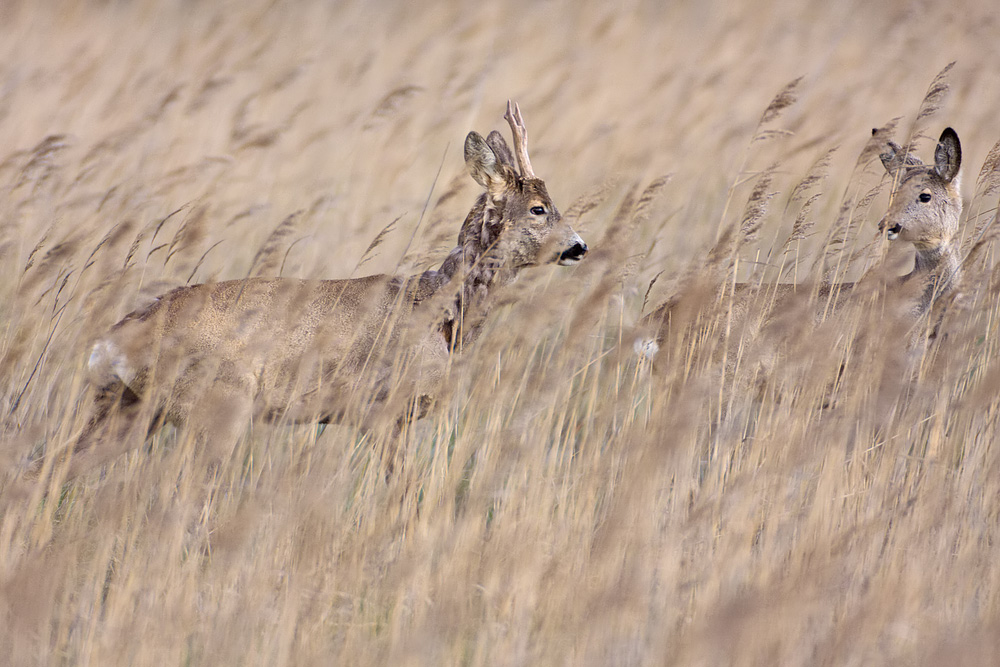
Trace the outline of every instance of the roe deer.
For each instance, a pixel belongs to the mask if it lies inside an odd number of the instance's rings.
[[[457,244],[438,269],[406,277],[379,275],[342,280],[248,279],[180,287],[158,298],[149,306],[128,314],[94,345],[88,366],[100,382],[94,415],[75,444],[70,476],[126,449],[123,441],[151,435],[163,423],[203,422],[207,415],[226,421],[220,443],[233,443],[254,416],[268,421],[307,422],[351,422],[368,431],[379,417],[402,420],[426,412],[451,355],[476,339],[490,305],[491,290],[511,281],[522,268],[545,263],[575,264],[587,254],[587,245],[560,216],[542,181],[535,176],[528,157],[526,131],[519,107],[508,102],[505,117],[513,133],[514,154],[497,130],[486,138],[471,131],[464,142],[464,158],[472,178],[484,188],[462,225]]]
[[[950,127],[942,131],[935,152],[933,165],[925,165],[914,155],[903,152],[900,146],[890,140],[880,158],[894,185],[888,211],[879,224],[879,230],[885,232],[890,241],[898,239],[912,243],[917,251],[912,272],[898,278],[897,286],[911,285],[922,290],[910,310],[915,317],[927,311],[936,297],[942,295],[959,282],[961,264],[956,239],[962,207],[960,188],[961,146],[956,132]],[[789,301],[796,290],[807,293],[813,288],[787,284],[759,285],[755,283],[737,283],[727,287],[725,296],[730,306],[730,329],[752,335],[761,328],[749,322],[755,301],[769,304],[765,311],[773,312]],[[635,352],[653,359],[670,333],[672,316],[682,299],[674,296],[644,318],[639,327],[654,331],[654,335],[636,338]],[[851,282],[819,285],[816,317],[827,315],[845,302],[857,284]],[[722,349],[742,341],[731,339]]]

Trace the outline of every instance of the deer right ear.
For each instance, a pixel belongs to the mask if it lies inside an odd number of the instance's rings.
[[[474,131],[469,133],[466,139],[464,149],[465,161],[471,175],[475,181],[490,192],[497,192],[506,186],[508,172],[501,160],[481,135]]]
[[[888,151],[880,154],[880,158],[887,172],[891,175],[898,170],[905,166],[916,166],[922,164],[921,160],[912,154],[908,153],[904,154],[902,147],[893,141],[889,140],[887,144]]]
[[[494,130],[486,137],[486,142],[500,161],[511,169],[515,169],[514,157],[509,147],[500,132]]]
[[[887,143],[887,148],[886,152],[881,153],[879,157],[886,171],[891,175],[900,165],[900,160],[899,155],[902,148],[893,141],[889,140]]]

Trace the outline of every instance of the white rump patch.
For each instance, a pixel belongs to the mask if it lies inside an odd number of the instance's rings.
[[[112,375],[127,384],[132,378],[125,357],[114,343],[108,340],[100,340],[93,347],[88,362],[88,367],[91,372],[98,375]]]
[[[634,350],[637,355],[646,360],[652,361],[659,351],[660,347],[654,338],[638,337],[634,343]]]

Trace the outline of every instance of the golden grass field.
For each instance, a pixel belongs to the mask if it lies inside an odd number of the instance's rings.
[[[990,242],[998,195],[1000,17],[994,0],[617,3],[93,2],[40,3],[6,0],[0,10],[0,660],[11,665],[987,665],[1000,656],[1000,356],[997,265]],[[508,97],[524,110],[535,169],[593,252],[576,268],[534,268],[506,291],[477,347],[456,359],[435,411],[403,434],[406,464],[386,482],[374,463],[385,444],[345,427],[251,425],[233,457],[211,475],[190,452],[188,430],[167,428],[102,469],[64,484],[32,482],[16,473],[25,458],[65,448],[88,417],[87,356],[95,338],[144,300],[177,285],[257,275],[335,278],[430,268],[443,260],[478,192],[461,159],[466,132],[499,129]],[[734,375],[719,372],[713,335],[676,340],[655,373],[632,353],[632,335],[642,313],[689,284],[707,264],[717,235],[751,217],[754,225],[727,276],[781,281],[891,276],[907,272],[913,250],[884,242],[875,228],[887,205],[884,170],[867,146],[872,129],[897,120],[894,135],[928,160],[942,127],[956,128],[964,148],[965,246],[981,241],[935,339],[925,346],[893,316],[893,295],[874,290],[820,325],[788,316],[773,332],[785,349],[757,397],[753,344]],[[710,327],[725,326],[726,305],[708,297],[696,315]],[[761,120],[772,99],[797,77],[793,103]],[[765,208],[746,205],[763,173]],[[369,244],[394,219],[397,225],[362,263]]]

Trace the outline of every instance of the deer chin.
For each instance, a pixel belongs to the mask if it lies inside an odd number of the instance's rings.
[[[897,224],[887,230],[887,238],[891,241],[897,239],[900,234],[902,230],[901,225]]]

